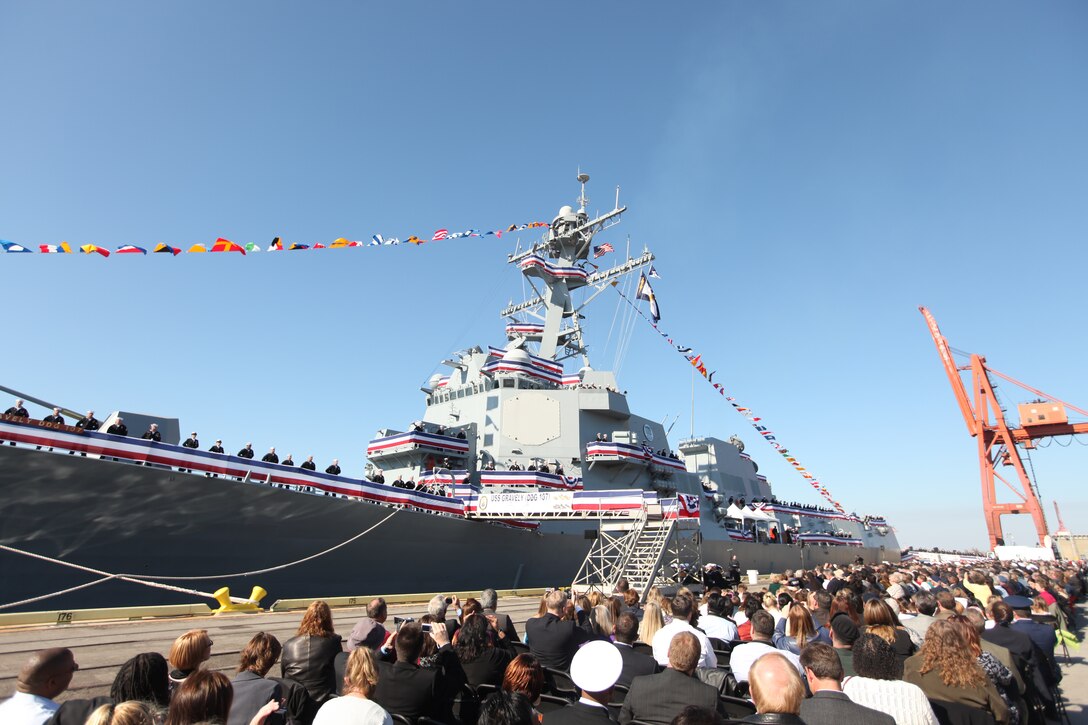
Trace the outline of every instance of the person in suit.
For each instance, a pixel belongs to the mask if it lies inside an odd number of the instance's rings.
[[[260,631],[250,640],[241,653],[238,673],[231,683],[234,694],[227,725],[247,725],[257,712],[272,699],[279,701],[282,697],[282,689],[279,683],[265,677],[279,658],[283,648],[280,643],[273,635]],[[266,725],[278,725],[285,722],[283,714],[273,713],[264,720]]]
[[[802,651],[800,658],[812,696],[801,703],[800,717],[808,725],[839,725],[846,723],[861,725],[895,725],[895,720],[889,715],[854,703],[840,690],[844,672],[840,659],[832,647],[823,643],[813,643]]]
[[[574,656],[571,666],[571,678],[581,692],[579,700],[572,705],[547,714],[545,720],[548,725],[609,725],[614,722],[610,716],[608,708],[614,687],[624,665],[618,650],[610,642],[595,641],[582,646]]]
[[[658,674],[634,677],[617,719],[621,725],[626,725],[633,720],[666,725],[688,705],[694,705],[723,714],[719,706],[717,689],[698,680],[693,676],[701,656],[701,646],[697,637],[689,632],[678,632],[671,640],[669,648],[669,668]]]
[[[548,593],[545,598],[547,612],[542,616],[528,620],[525,625],[527,642],[531,652],[540,662],[542,666],[568,671],[575,653],[580,645],[589,640],[589,635],[573,621],[563,621],[561,618],[568,602],[568,598],[565,592],[557,590]]]
[[[485,616],[495,618],[494,626],[496,630],[505,634],[503,641],[505,643],[516,641],[519,639],[516,629],[509,615],[497,612],[497,591],[491,588],[482,591],[479,600]]]
[[[807,725],[799,716],[802,702],[804,698],[804,686],[794,664],[780,652],[763,655],[750,667],[749,678],[752,699],[757,709],[757,714],[743,718],[742,722],[767,723],[774,723],[782,725]]]
[[[617,683],[628,688],[635,677],[657,673],[658,666],[656,660],[650,655],[636,651],[631,647],[638,637],[639,622],[636,616],[628,611],[620,614],[615,623],[614,630],[615,638],[614,645],[620,653],[623,665]]]
[[[430,635],[438,647],[434,669],[419,667],[418,661],[423,648],[425,635],[419,622],[407,622],[390,638],[396,653],[396,663],[378,661],[378,682],[370,698],[391,714],[403,715],[413,720],[425,715],[446,722],[453,722],[452,703],[454,697],[465,682],[465,675],[449,642],[445,627],[433,625]]]
[[[903,626],[912,631],[923,641],[929,627],[935,620],[935,614],[937,606],[937,599],[930,593],[923,590],[912,595],[911,600],[917,610],[916,616],[902,621]]]
[[[1043,670],[1044,677],[1048,685],[1056,685],[1061,681],[1062,675],[1054,656],[1054,652],[1057,642],[1056,629],[1052,626],[1035,621],[1031,617],[1032,600],[1027,597],[1015,596],[1005,597],[1004,602],[1009,605],[1013,613],[1013,620],[1009,626],[1012,630],[1026,634],[1037,648],[1036,655]]]

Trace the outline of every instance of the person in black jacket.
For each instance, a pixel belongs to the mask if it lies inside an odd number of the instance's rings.
[[[527,640],[531,652],[540,662],[542,666],[568,671],[573,657],[579,646],[590,640],[590,635],[575,622],[560,620],[569,599],[565,592],[557,590],[547,593],[546,598],[547,612],[544,616],[527,620],[525,627]]]
[[[94,416],[94,411],[90,409],[84,417],[79,419],[76,423],[76,427],[88,431],[97,431],[100,427],[100,423]]]
[[[272,699],[281,700],[283,695],[281,684],[273,679],[265,677],[279,658],[282,648],[280,642],[272,635],[261,631],[250,640],[241,653],[238,673],[232,681],[233,698],[228,719],[226,725],[247,725],[260,709]],[[274,713],[264,720],[265,725],[282,725],[285,721],[282,714]]]
[[[694,674],[701,656],[701,646],[697,637],[690,632],[678,632],[671,640],[668,651],[669,668],[658,674],[637,677],[633,680],[618,717],[619,724],[625,725],[635,719],[652,723],[669,723],[686,705],[695,705],[711,711],[721,712],[717,689],[700,681]]]
[[[220,454],[224,454],[225,451],[222,445],[222,440],[217,439],[212,447],[209,448],[209,452]]]
[[[28,412],[24,406],[24,401],[18,398],[13,406],[8,408],[5,412],[5,414],[18,417],[29,418]]]
[[[463,625],[459,628],[454,648],[466,676],[468,684],[474,687],[484,684],[490,684],[501,687],[506,668],[512,658],[510,652],[504,648],[496,647],[497,633],[483,614],[474,614],[467,617]]]
[[[313,457],[311,454],[300,466],[301,469],[313,471],[316,470],[316,466],[313,461]]]
[[[288,454],[282,462],[282,466],[293,466],[295,465],[291,454]]]
[[[63,417],[59,408],[54,407],[51,415],[47,416],[43,419],[43,422],[64,425],[65,422]]]
[[[615,636],[614,645],[621,655],[622,667],[617,683],[628,688],[635,677],[657,673],[658,666],[656,660],[650,655],[634,650],[631,645],[638,639],[639,619],[632,612],[623,612],[617,618],[614,626]]]
[[[275,452],[275,448],[273,446],[266,455],[264,455],[262,459],[263,462],[274,463],[279,463],[279,458]]]
[[[198,449],[200,444],[196,432],[192,432],[190,438],[186,439],[182,444],[184,447],[192,449]]]
[[[331,611],[324,601],[318,600],[311,603],[301,621],[296,636],[284,642],[281,665],[282,676],[293,680],[304,686],[317,707],[335,695],[336,689],[334,663],[336,655],[342,651],[342,638],[334,632]]]
[[[124,436],[128,436],[128,430],[121,417],[118,417],[115,423],[107,429],[107,433],[115,435]]]
[[[423,647],[425,635],[419,622],[404,623],[390,639],[396,651],[396,663],[378,661],[379,676],[377,685],[370,699],[380,705],[391,714],[400,714],[414,720],[422,716],[429,716],[444,722],[454,722],[452,711],[453,698],[465,683],[465,674],[450,644],[444,627],[434,625],[430,635],[438,646],[434,669],[419,667],[417,663]]]
[[[238,452],[236,456],[247,459],[252,459],[254,456],[254,452],[252,448],[252,443],[248,442],[245,447]]]
[[[161,442],[161,435],[158,429],[158,425],[155,423],[151,423],[148,430],[140,438],[147,440],[152,440],[157,442]]]
[[[338,459],[334,459],[331,465],[325,469],[326,473],[334,475],[338,475],[341,473],[341,469],[338,463]]]

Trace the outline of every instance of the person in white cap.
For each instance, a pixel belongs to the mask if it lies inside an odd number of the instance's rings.
[[[590,725],[596,723],[606,725],[613,723],[607,706],[611,699],[613,688],[622,671],[623,661],[618,650],[608,641],[593,641],[582,646],[573,657],[570,670],[571,678],[581,691],[581,696],[577,703],[548,713],[545,718],[548,725]]]

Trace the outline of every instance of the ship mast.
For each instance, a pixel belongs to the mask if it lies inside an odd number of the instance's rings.
[[[590,177],[581,171],[576,178],[581,186],[577,211],[569,206],[563,206],[551,224],[546,238],[523,252],[509,255],[508,262],[519,266],[533,290],[533,296],[521,303],[508,305],[499,314],[516,322],[515,314],[525,313],[541,321],[543,330],[516,337],[507,345],[507,349],[519,348],[531,341],[539,342],[537,354],[548,359],[561,360],[581,356],[584,366],[590,365],[580,321],[584,317],[580,312],[603,291],[617,283],[617,279],[651,263],[655,258],[648,250],[607,270],[598,269],[588,261],[592,248],[592,240],[597,233],[617,224],[627,207],[619,207],[618,188],[615,209],[589,220],[585,187]],[[573,290],[589,286],[596,290],[580,305],[575,307],[571,294]],[[587,264],[595,268],[592,272],[586,269]]]

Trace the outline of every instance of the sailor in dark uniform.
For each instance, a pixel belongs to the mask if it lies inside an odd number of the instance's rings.
[[[279,458],[275,452],[275,448],[273,446],[268,453],[263,456],[262,461],[270,463],[279,463]]]
[[[25,418],[29,418],[29,414],[24,406],[24,401],[20,399],[15,401],[14,405],[6,410],[5,414]]]
[[[313,461],[313,457],[311,454],[300,466],[301,469],[313,471],[316,470],[316,466]]]
[[[97,431],[100,427],[100,422],[94,416],[94,411],[90,409],[84,417],[79,419],[76,423],[76,427],[88,431]]]
[[[109,434],[124,436],[128,436],[128,430],[121,417],[118,417],[115,423],[108,428],[106,432]]]
[[[246,446],[237,453],[237,456],[242,458],[251,459],[254,457],[254,452],[252,449],[252,442],[246,444]]]
[[[182,445],[187,448],[195,449],[199,448],[199,441],[196,432],[192,432],[190,438],[185,440]]]
[[[295,465],[292,458],[291,454],[288,454],[284,460],[282,461],[282,465],[287,466],[293,466]]]
[[[54,407],[52,415],[47,416],[42,420],[47,423],[53,423],[63,425],[65,421],[64,420],[63,416],[61,416],[59,408]]]
[[[140,438],[147,440],[152,440],[156,442],[161,442],[161,435],[158,430],[158,427],[156,423],[151,423],[148,429]]]
[[[326,473],[334,475],[338,475],[341,473],[341,469],[338,463],[338,459],[334,459],[331,465],[325,469]]]
[[[391,486],[398,488],[404,488],[404,482],[401,476],[398,475],[397,479],[395,479]]]
[[[220,454],[225,453],[224,448],[222,446],[222,441],[217,439],[212,447],[209,448],[209,452]]]

